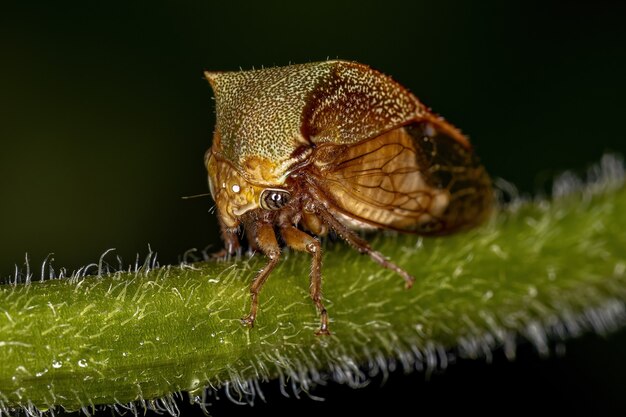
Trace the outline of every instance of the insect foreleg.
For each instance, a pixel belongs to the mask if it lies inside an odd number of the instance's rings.
[[[258,307],[258,295],[261,288],[263,286],[270,274],[277,264],[280,258],[280,248],[275,235],[272,224],[268,223],[262,223],[255,227],[252,233],[255,237],[256,242],[261,250],[269,259],[268,263],[261,270],[257,275],[253,281],[250,288],[251,298],[251,309],[249,314],[242,319],[243,324],[253,327],[256,318]]]
[[[224,243],[224,248],[217,252],[210,255],[214,258],[224,258],[228,260],[230,256],[238,253],[241,249],[239,239],[237,236],[237,232],[227,228],[219,216],[218,215],[218,220],[220,227],[220,233],[222,240]]]
[[[328,317],[327,312],[322,302],[321,288],[322,282],[321,272],[322,252],[320,242],[313,237],[291,225],[281,226],[281,235],[288,246],[296,250],[310,253],[312,257],[311,271],[310,276],[310,295],[321,315],[321,324],[320,328],[315,335],[330,335],[328,328]]]

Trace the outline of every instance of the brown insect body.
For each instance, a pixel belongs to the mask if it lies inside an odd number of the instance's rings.
[[[217,121],[213,144],[205,156],[211,192],[216,204],[226,250],[232,253],[240,247],[237,232],[242,225],[253,247],[260,249],[270,260],[251,285],[252,303],[250,314],[242,320],[252,327],[257,316],[259,291],[281,256],[275,228],[289,247],[312,254],[310,294],[321,314],[321,326],[317,334],[328,334],[328,317],[321,298],[321,248],[318,240],[306,232],[321,236],[332,230],[362,253],[366,253],[375,261],[401,275],[409,288],[415,280],[411,275],[371,248],[354,230],[387,229],[430,235],[448,233],[480,223],[490,211],[492,197],[489,177],[473,152],[467,138],[454,127],[433,114],[408,91],[390,78],[362,64],[344,61],[328,61],[259,70],[205,74],[215,92],[217,107]]]

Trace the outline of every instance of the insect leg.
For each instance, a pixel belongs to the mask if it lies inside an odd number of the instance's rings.
[[[250,313],[242,319],[242,323],[252,328],[256,318],[258,307],[258,295],[262,286],[264,285],[271,272],[277,264],[280,258],[280,249],[274,232],[273,227],[270,223],[262,223],[257,226],[253,232],[256,241],[260,249],[269,259],[268,263],[263,268],[257,275],[251,284],[250,291],[252,300]]]
[[[316,331],[316,335],[330,335],[328,327],[328,316],[327,311],[322,302],[321,287],[322,282],[321,271],[322,254],[320,242],[313,237],[291,225],[281,226],[281,235],[288,246],[296,250],[310,253],[312,257],[311,271],[310,276],[310,295],[318,310],[321,316],[321,325],[318,331]]]
[[[306,230],[310,231],[313,234],[317,236],[323,236],[327,234],[328,228],[315,213],[309,213],[303,210],[302,215],[302,223]]]
[[[392,262],[386,259],[384,255],[379,252],[372,249],[368,242],[358,236],[355,232],[348,228],[339,221],[323,207],[316,205],[316,212],[322,219],[328,225],[344,240],[353,247],[363,254],[368,254],[370,258],[382,266],[395,272],[401,276],[405,281],[405,286],[407,289],[412,287],[415,279],[412,275]]]
[[[237,236],[237,232],[227,228],[219,216],[218,217],[218,222],[219,220],[221,238],[224,243],[224,247],[219,251],[212,254],[211,255],[212,258],[224,258],[228,260],[230,256],[236,254],[241,249],[239,240]]]

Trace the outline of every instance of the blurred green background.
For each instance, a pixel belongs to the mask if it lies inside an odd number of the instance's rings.
[[[111,247],[129,264],[137,253],[146,255],[149,243],[162,263],[175,263],[186,249],[220,245],[210,198],[182,200],[181,196],[207,192],[203,155],[209,145],[214,122],[212,92],[202,77],[202,70],[231,70],[339,58],[361,61],[387,73],[412,90],[425,103],[469,134],[488,171],[517,185],[524,192],[546,190],[552,176],[568,168],[581,170],[608,151],[626,153],[626,39],[624,2],[602,1],[570,2],[466,1],[378,1],[254,2],[205,0],[181,2],[79,1],[4,2],[0,14],[0,227],[3,239],[0,252],[0,278],[6,278],[28,253],[36,270],[50,252],[55,266],[73,269],[97,260],[102,252]],[[594,372],[578,374],[582,383],[593,377],[601,393],[624,387],[625,365],[622,361]],[[583,358],[614,353],[625,345],[623,331],[607,343],[583,345],[578,367],[592,369],[600,365]],[[611,396],[614,408],[626,411],[626,400]],[[541,369],[537,358],[528,361]],[[388,389],[374,395],[391,395]]]

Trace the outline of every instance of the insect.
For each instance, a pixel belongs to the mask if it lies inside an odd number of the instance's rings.
[[[311,254],[310,296],[319,311],[321,322],[317,335],[330,335],[328,314],[322,300],[321,246],[318,238],[332,231],[358,251],[401,276],[409,289],[415,278],[369,245],[357,232],[361,230],[388,229],[424,235],[441,235],[476,225],[486,218],[492,203],[491,181],[475,155],[467,138],[456,128],[433,113],[406,89],[386,75],[360,63],[336,60],[247,71],[204,73],[215,93],[217,118],[212,145],[205,156],[210,191],[215,202],[226,253],[233,253],[240,248],[238,234],[243,228],[251,247],[264,253],[268,261],[251,283],[251,308],[243,323],[252,327],[257,316],[260,290],[279,261],[281,253],[277,232],[288,247]]]

